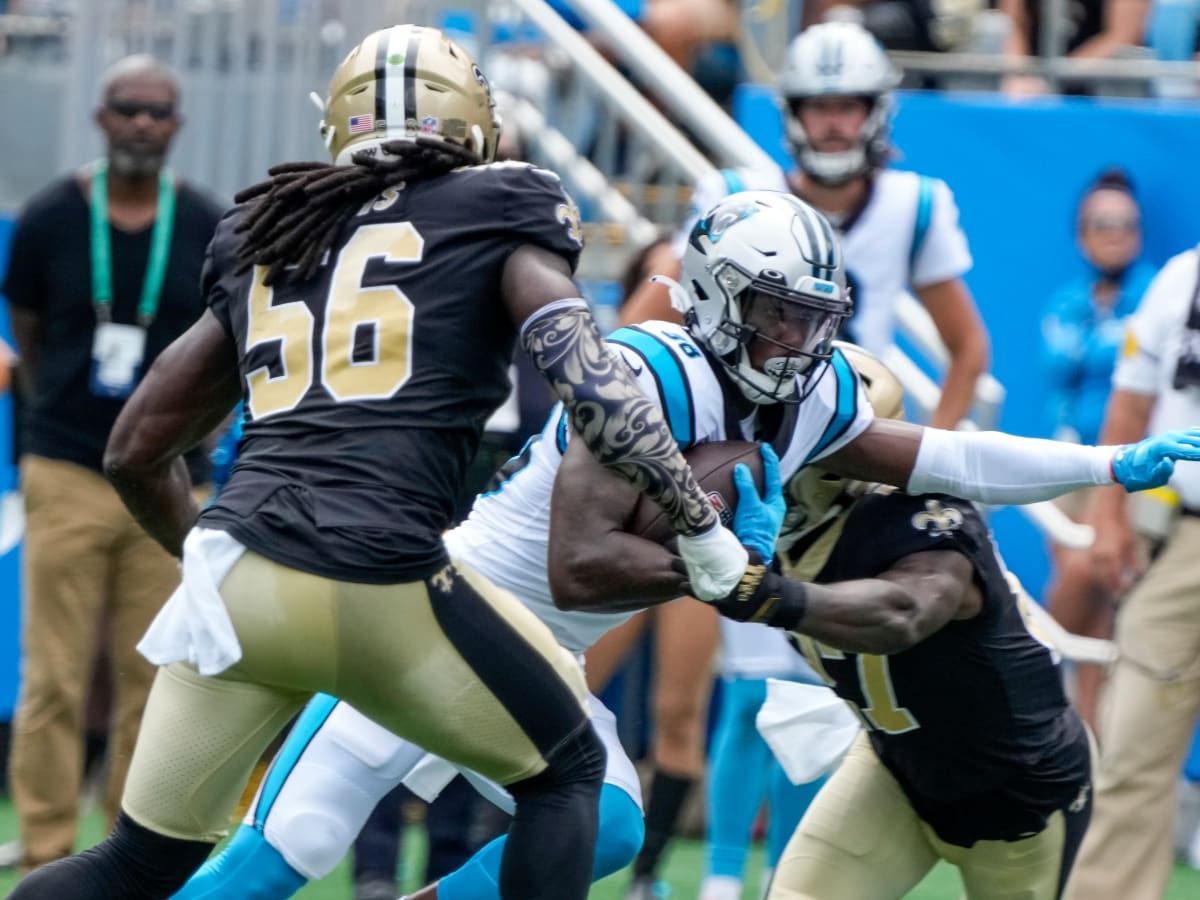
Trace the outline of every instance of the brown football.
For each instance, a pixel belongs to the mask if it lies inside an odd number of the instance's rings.
[[[733,479],[733,468],[740,463],[748,465],[760,492],[763,486],[763,468],[759,444],[740,440],[731,440],[699,444],[683,452],[698,482],[717,510],[724,525],[731,525],[737,502],[737,492]],[[632,512],[627,528],[628,532],[659,543],[665,542],[676,536],[670,521],[661,506],[643,494]]]

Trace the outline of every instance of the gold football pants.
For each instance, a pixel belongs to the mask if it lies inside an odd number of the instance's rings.
[[[897,782],[879,759],[865,734],[860,735],[837,771],[822,788],[779,859],[767,900],[899,900],[919,883],[940,858],[959,867],[969,900],[1055,900],[1060,894],[1065,874],[1081,836],[1068,826],[1063,811],[1054,812],[1043,832],[1020,841],[979,841],[970,849],[944,842],[917,815]]]
[[[379,586],[341,582],[288,568],[249,551],[244,553],[219,588],[242,648],[242,660],[217,677],[202,677],[189,665],[177,663],[159,670],[146,709],[122,804],[135,821],[160,833],[181,839],[215,841],[226,833],[232,811],[255,764],[271,740],[317,691],[338,696],[401,737],[507,785],[541,773],[555,747],[588,726],[583,678],[576,660],[524,606],[465,565],[449,566],[423,582]]]

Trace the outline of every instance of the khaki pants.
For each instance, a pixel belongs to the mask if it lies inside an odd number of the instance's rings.
[[[247,550],[218,587],[242,650],[242,660],[216,677],[203,677],[190,665],[178,663],[160,669],[148,703],[121,807],[137,822],[161,834],[188,840],[217,841],[228,831],[231,814],[255,764],[271,740],[317,691],[336,695],[400,737],[506,785],[538,775],[558,752],[589,727],[582,671],[572,654],[557,644],[548,628],[517,600],[462,564],[450,565],[425,581],[386,585],[341,582],[289,568]]]
[[[134,647],[180,578],[176,561],[140,528],[108,482],[98,473],[71,463],[27,455],[21,465],[21,483],[26,509],[26,531],[23,554],[22,661],[20,693],[12,733],[10,779],[20,827],[24,868],[33,868],[72,853],[76,837],[82,775],[85,708],[102,613],[107,609],[112,627],[113,717],[109,734],[109,770],[103,803],[110,822],[115,816],[154,669]]]
[[[1200,518],[1182,517],[1164,550],[1118,611],[1116,638],[1122,655],[1111,671],[1101,710],[1102,737],[1093,820],[1080,853],[1070,896],[1078,900],[1161,900],[1171,872],[1177,781],[1200,711]]]
[[[959,867],[969,900],[1053,900],[1058,897],[1084,822],[1069,823],[1062,810],[1054,813],[1041,833],[1019,841],[979,841],[969,849],[944,842],[918,817],[897,781],[880,761],[864,733],[813,802],[778,861],[767,900],[899,900],[915,887],[940,858]]]

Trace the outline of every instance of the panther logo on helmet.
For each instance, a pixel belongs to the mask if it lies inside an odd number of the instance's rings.
[[[495,156],[500,126],[489,82],[467,52],[437,29],[415,25],[399,25],[374,32],[353,48],[333,74],[325,101],[315,97],[324,114],[319,130],[335,163],[348,164],[356,152],[380,152],[381,144],[397,140],[413,140],[418,136],[460,146],[472,151],[483,162],[490,162]]]

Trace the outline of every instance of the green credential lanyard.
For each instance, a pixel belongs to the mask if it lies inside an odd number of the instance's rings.
[[[95,163],[91,180],[90,207],[92,282],[93,299],[98,321],[111,323],[113,294],[112,277],[111,239],[107,206],[107,162],[102,160]],[[175,215],[175,190],[172,176],[166,168],[160,171],[156,217],[153,228],[149,257],[138,307],[138,325],[148,329],[157,313],[169,252]]]

